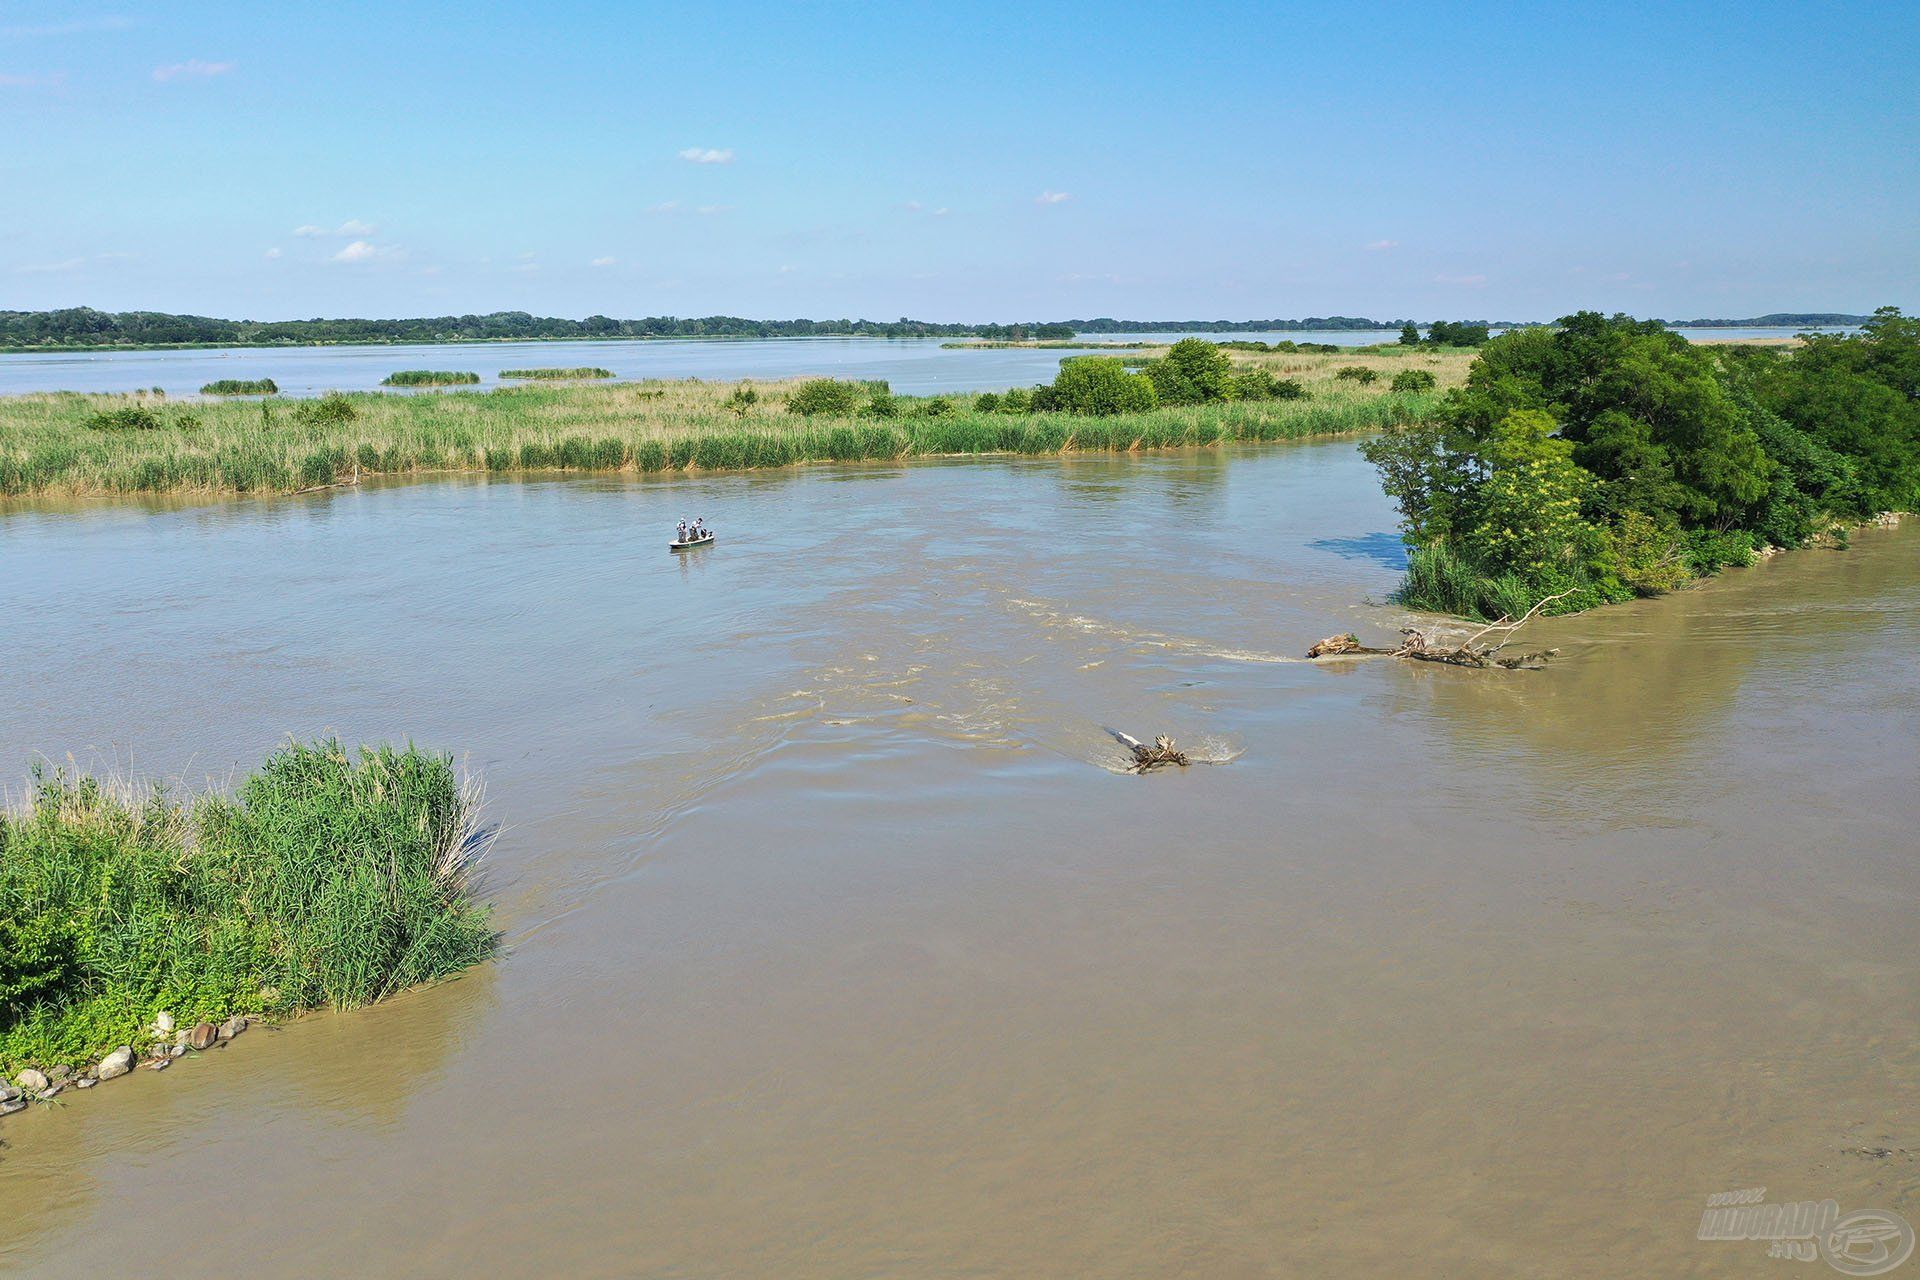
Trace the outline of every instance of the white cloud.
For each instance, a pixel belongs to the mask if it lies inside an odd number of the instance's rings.
[[[334,229],[313,224],[305,224],[295,228],[291,234],[304,238],[365,238],[376,233],[377,227],[363,220],[349,218]]]
[[[1374,252],[1383,252],[1398,248],[1400,242],[1390,239],[1381,239],[1367,244],[1364,249]]]
[[[22,274],[44,274],[68,272],[82,267],[87,260],[83,257],[74,257],[60,261],[22,265],[15,270]]]
[[[272,247],[267,250],[264,255],[267,260],[279,260],[283,255],[283,251],[277,247]]]
[[[610,256],[603,256],[592,259],[590,265],[599,268],[609,267],[617,264],[617,259]]]
[[[918,214],[924,213],[929,216],[938,217],[946,216],[950,211],[947,207],[930,208],[917,199],[905,203],[902,207],[906,212]]]
[[[1486,285],[1488,278],[1483,274],[1471,274],[1461,275],[1442,273],[1434,277],[1434,283],[1478,288]]]
[[[708,165],[723,165],[732,163],[735,157],[734,151],[730,148],[723,149],[691,147],[681,150],[678,154],[679,158],[695,164]]]
[[[676,199],[657,203],[646,208],[645,212],[655,215],[664,215],[677,212],[680,208],[680,202]]]
[[[29,73],[25,74],[7,73],[0,73],[0,87],[28,88],[45,87],[59,87],[65,83],[67,73],[63,71],[48,73]]]
[[[353,241],[334,254],[331,261],[348,264],[366,262],[384,255],[387,251],[366,240],[362,239]]]
[[[1070,193],[1050,190],[1046,190],[1034,199],[1037,205],[1050,205],[1062,203],[1071,199]]]
[[[723,214],[733,211],[734,205],[700,205],[695,211],[698,215],[711,216]]]
[[[229,73],[235,69],[236,64],[228,61],[211,62],[198,59],[190,59],[185,61],[156,67],[152,73],[155,81],[163,83],[181,78],[211,78]]]

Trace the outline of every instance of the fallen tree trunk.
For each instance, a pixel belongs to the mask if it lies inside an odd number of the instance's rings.
[[[1373,655],[1483,669],[1538,669],[1560,654],[1558,648],[1508,656],[1500,656],[1517,632],[1549,605],[1571,593],[1565,592],[1543,598],[1517,620],[1504,617],[1462,638],[1443,637],[1440,631],[1424,632],[1415,628],[1402,628],[1403,641],[1399,647],[1390,649],[1363,647],[1352,633],[1328,637],[1315,644],[1307,653],[1308,658]]]

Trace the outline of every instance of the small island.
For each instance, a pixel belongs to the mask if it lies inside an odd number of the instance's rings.
[[[613,371],[598,367],[576,367],[572,368],[541,368],[507,369],[499,371],[499,377],[503,379],[538,380],[568,380],[609,379],[614,377]]]
[[[201,394],[212,396],[244,396],[277,394],[279,389],[271,377],[255,380],[221,379],[204,384],[200,389]]]
[[[472,385],[480,382],[478,373],[467,371],[405,370],[392,373],[382,380],[381,385],[397,387],[427,386]]]

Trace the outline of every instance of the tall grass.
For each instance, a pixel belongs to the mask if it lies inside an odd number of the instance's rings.
[[[120,788],[86,777],[41,774],[24,808],[0,816],[0,944],[0,1011],[0,1070],[90,1062],[119,1044],[137,1043],[157,1012],[168,1011],[183,1025],[244,1012],[273,1014],[369,1004],[409,986],[440,978],[488,957],[497,943],[485,907],[471,897],[469,861],[478,843],[475,794],[461,783],[449,758],[414,749],[364,748],[354,760],[335,740],[280,749],[232,793],[179,802],[160,790]]]
[[[1330,357],[1257,357],[1259,365],[1303,382],[1311,398],[1168,408],[1102,419],[1059,414],[1010,414],[951,404],[942,416],[926,416],[926,402],[897,396],[895,418],[801,416],[785,403],[798,382],[756,384],[758,396],[742,413],[729,406],[734,385],[696,381],[518,386],[431,396],[356,393],[335,399],[330,414],[268,402],[196,405],[191,417],[155,416],[152,430],[91,430],[87,423],[130,406],[130,398],[59,393],[0,399],[0,495],[102,495],[122,493],[285,493],[364,476],[456,471],[671,470],[771,467],[816,461],[992,453],[1118,452],[1373,431],[1426,416],[1436,401],[1433,393],[1395,393],[1333,381]]]
[[[382,380],[381,385],[399,387],[414,386],[471,385],[481,381],[476,372],[465,371],[404,370],[392,373]]]
[[[277,395],[279,389],[271,377],[254,380],[224,379],[209,382],[200,388],[201,394],[217,396]]]
[[[1480,620],[1522,617],[1534,606],[1536,593],[1523,579],[1513,575],[1490,575],[1443,544],[1417,547],[1409,552],[1407,571],[1392,598],[1410,608]]]
[[[499,377],[503,379],[542,380],[568,380],[609,379],[615,376],[611,370],[598,367],[575,367],[571,368],[537,368],[500,370]]]

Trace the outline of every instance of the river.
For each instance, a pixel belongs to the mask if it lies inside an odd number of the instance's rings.
[[[52,391],[127,392],[159,387],[169,396],[190,396],[211,381],[273,379],[283,395],[310,397],[332,390],[373,390],[394,371],[415,369],[476,372],[482,387],[499,385],[501,369],[537,367],[604,367],[622,379],[766,380],[806,376],[888,381],[896,393],[919,395],[965,392],[1051,382],[1061,359],[1077,353],[1059,348],[955,348],[953,339],[793,338],[618,340],[152,350],[0,352],[0,396]],[[1089,334],[1089,342],[1170,342],[1187,335],[1219,340],[1292,341],[1355,346],[1396,340],[1393,331],[1282,332],[1278,333],[1148,334]],[[1697,341],[1792,337],[1795,329],[1702,330],[1684,331]]]
[[[412,740],[465,752],[503,829],[484,876],[508,944],[497,963],[369,1010],[317,1017],[0,1122],[0,1273],[56,1277],[201,1264],[286,1276],[1490,1276],[1757,1275],[1768,1246],[1695,1239],[1707,1195],[1736,1189],[1920,1216],[1920,871],[1913,832],[1920,817],[1920,527],[1862,531],[1850,550],[1792,553],[1679,594],[1536,627],[1564,656],[1540,673],[1295,660],[1315,638],[1350,628],[1377,642],[1408,620],[1383,598],[1401,563],[1389,508],[1350,441],[1155,455],[830,467],[742,475],[438,481],[214,504],[14,505],[0,519],[0,761],[17,781],[33,756],[195,783],[245,770],[289,735]],[[1107,727],[1175,737],[1210,763],[1142,778],[1123,775]],[[720,541],[677,559],[662,544],[678,516],[705,515]]]

